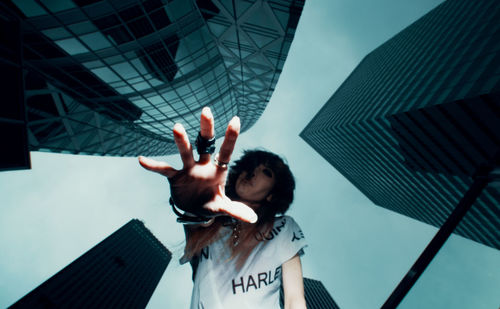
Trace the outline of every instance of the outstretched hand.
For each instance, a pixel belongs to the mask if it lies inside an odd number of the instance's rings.
[[[173,129],[174,139],[179,151],[183,164],[183,169],[177,170],[165,162],[160,162],[140,156],[139,161],[144,168],[167,177],[170,184],[172,197],[176,205],[183,210],[192,213],[206,216],[221,215],[228,215],[243,221],[253,223],[257,221],[257,215],[251,208],[240,202],[232,201],[226,196],[224,191],[227,173],[227,164],[230,160],[240,129],[239,117],[234,116],[229,123],[217,158],[218,164],[214,164],[210,154],[201,154],[198,161],[194,160],[192,148],[187,134],[183,126],[177,122]],[[214,120],[210,108],[206,107],[202,110],[200,122],[200,133],[203,138],[210,139],[214,136]]]

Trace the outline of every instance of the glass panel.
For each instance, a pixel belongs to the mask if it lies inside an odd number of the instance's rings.
[[[59,28],[54,28],[43,30],[42,29],[42,33],[46,35],[48,37],[54,40],[57,40],[72,37],[72,35],[65,29],[61,27],[57,27]]]
[[[188,86],[187,85],[183,85],[183,86],[176,88],[177,92],[178,93],[180,97],[182,97],[191,92],[190,91],[190,90]]]
[[[146,82],[142,82],[140,83],[131,85],[137,90],[138,91],[139,91],[150,88],[149,84]]]
[[[148,73],[148,72],[141,61],[137,58],[131,60],[132,65],[143,75]]]
[[[173,21],[174,21],[182,17],[191,11],[193,8],[191,1],[180,0],[176,0],[171,2],[167,5],[167,14],[169,18]]]
[[[187,49],[191,51],[192,53],[202,48],[203,48],[203,43],[204,43],[203,39],[200,34],[200,31],[195,31],[190,34],[184,38],[181,42],[183,42],[187,45]]]
[[[114,56],[108,57],[104,59],[105,62],[110,65],[121,62],[125,61],[125,57],[124,59],[122,55],[116,55]]]
[[[83,63],[83,65],[89,69],[97,68],[98,67],[104,66],[104,64],[99,60],[95,60],[97,61],[92,61]]]
[[[80,39],[85,43],[92,49],[97,50],[110,47],[112,46],[110,42],[99,32],[96,32],[81,36],[80,35]]]
[[[126,83],[122,81],[118,81],[120,82],[116,82],[110,83],[110,86],[114,87],[114,88],[126,86]]]
[[[138,82],[142,82],[145,80],[140,76],[135,78],[129,79],[128,78],[128,82],[131,84],[140,83]]]
[[[71,39],[60,40],[54,42],[58,45],[68,53],[68,54],[73,55],[79,54],[83,53],[88,52],[88,49],[81,44],[78,40],[74,38],[69,38]]]
[[[89,21],[86,21],[82,22],[74,24],[68,26],[75,34],[79,35],[97,31],[97,29],[94,24]]]
[[[99,77],[99,78],[108,83],[119,81],[120,81],[120,78],[113,72],[108,68],[106,67],[103,67],[99,68],[90,70]]]
[[[123,62],[118,64],[112,65],[112,68],[125,79],[133,78],[138,76],[139,75],[137,71],[127,62]]]
[[[180,72],[184,75],[186,75],[190,72],[196,69],[196,68],[193,62],[189,62],[180,68]]]
[[[142,99],[137,99],[139,100],[131,100],[136,106],[142,109],[147,108],[145,107],[149,107],[151,106],[146,100]]]
[[[131,87],[128,86],[124,87],[116,88],[117,91],[121,94],[126,94],[130,93],[134,91]]]
[[[165,101],[162,97],[157,95],[158,96],[154,96],[147,99],[153,104],[160,104],[165,102]]]
[[[75,5],[72,1],[64,0],[40,0],[50,11],[54,13],[73,8],[77,7]]]
[[[32,17],[36,16],[45,15],[46,11],[41,7],[33,0],[12,0],[15,5],[28,17]]]
[[[154,87],[164,84],[162,81],[155,79],[151,79],[149,80],[148,80],[150,84]]]
[[[166,91],[162,92],[162,97],[163,97],[165,101],[170,102],[174,100],[178,99],[178,98],[174,91],[170,90],[168,91]]]
[[[488,194],[483,192],[482,201],[475,203],[458,226],[450,237],[403,300],[398,308],[404,309],[423,308],[447,308],[464,309],[468,308],[483,309],[498,308],[500,301],[499,293],[500,281],[500,244],[499,231],[500,219],[498,210],[500,205],[499,193],[488,187]],[[470,236],[478,241],[471,240]],[[457,235],[459,233],[464,236]]]

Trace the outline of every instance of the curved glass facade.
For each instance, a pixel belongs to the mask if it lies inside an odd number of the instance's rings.
[[[211,107],[216,120],[216,137],[223,136],[228,121],[235,115],[241,117],[242,132],[251,127],[264,111],[276,84],[292,41],[304,1],[240,1],[180,0],[115,1],[77,0],[71,1],[13,0],[2,9],[21,18],[23,33],[24,61],[28,74],[26,81],[29,137],[31,150],[42,150],[109,155],[164,155],[177,152],[171,136],[171,129],[176,122],[182,123],[192,138],[198,133],[200,109],[205,106]]]

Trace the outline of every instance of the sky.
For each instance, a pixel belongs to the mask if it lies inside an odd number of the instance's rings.
[[[322,281],[339,306],[344,309],[357,308],[376,308],[382,305],[436,232],[436,228],[377,206],[372,203],[298,136],[301,131],[347,77],[365,55],[440,3],[435,0],[354,0],[348,1],[326,0],[308,0],[305,6],[286,62],[275,91],[263,115],[251,129],[240,136],[233,158],[239,157],[244,149],[259,147],[275,152],[286,158],[296,178],[297,185],[295,201],[288,214],[294,217],[304,232],[309,245],[302,259],[304,276]],[[141,219],[159,240],[173,252],[173,258],[148,304],[148,308],[188,308],[192,286],[190,266],[177,263],[183,251],[183,232],[168,204],[169,192],[167,179],[140,168],[136,158],[103,157],[31,152],[32,170],[0,172],[0,307],[9,306],[134,217]],[[500,255],[498,251],[458,236],[452,236],[403,302],[400,308],[498,308],[500,300],[495,293],[500,285]],[[180,167],[178,155],[155,158]]]

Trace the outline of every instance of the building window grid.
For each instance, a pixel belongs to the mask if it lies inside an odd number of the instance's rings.
[[[457,96],[457,91],[461,91],[463,87],[458,87],[468,83],[471,79],[475,81],[478,78],[473,76],[475,74],[481,74],[481,67],[476,67],[477,57],[473,59],[468,58],[464,59],[466,62],[461,63],[459,67],[460,67],[460,73],[455,76],[450,84],[455,87],[455,90],[453,96],[449,95],[448,98]],[[468,47],[471,48],[470,44]]]
[[[177,94],[177,96],[182,103],[183,101],[182,95],[178,94],[175,87],[173,87],[173,91]],[[145,78],[143,74],[141,74],[142,79],[146,81],[147,84],[153,89],[154,89],[149,81]],[[168,132],[170,128],[165,128],[164,130],[160,129],[155,130],[160,132],[164,133]],[[157,109],[166,119],[170,118],[165,115],[162,111]],[[130,62],[130,59],[127,58],[127,60],[128,64],[133,66],[135,67],[133,63]],[[169,56],[173,59],[172,55],[169,53],[169,49],[167,47],[166,50]],[[127,26],[127,25],[121,19],[122,26],[128,27]],[[160,38],[159,42],[160,41],[165,48],[165,44],[161,38]],[[156,121],[156,125],[163,123],[161,121]],[[190,111],[189,107],[186,104],[185,107],[188,111]],[[153,119],[156,119],[150,115],[147,115]],[[181,115],[178,115],[182,118],[185,118]],[[130,85],[130,83],[129,83],[125,80],[126,83]],[[119,50],[118,46],[115,47]]]
[[[228,73],[226,68],[225,77],[227,78],[225,83],[221,81],[222,84],[219,83],[220,81],[216,74],[215,70],[211,70],[208,74],[214,75],[212,81],[215,81],[219,95],[219,97],[223,97],[223,89],[225,88],[224,84],[229,88],[231,87],[229,79],[227,76]],[[221,123],[225,123],[229,122],[229,117],[224,113],[220,112],[220,109],[214,109],[214,117],[220,118],[218,117],[224,117],[224,121]],[[216,38],[210,30],[210,29],[205,21],[204,26],[207,33],[207,36],[211,36],[211,39],[215,42]],[[229,110],[226,105],[224,100],[222,102],[223,106],[223,110]],[[220,126],[216,126],[216,131],[223,131],[218,128],[223,128]],[[214,50],[220,48],[219,46],[214,46]],[[214,105],[214,103],[210,101],[210,105]],[[198,8],[198,12],[201,16],[201,13]],[[222,59],[222,57],[219,50],[219,55]],[[222,132],[219,133],[222,134]],[[205,47],[206,49],[206,44]],[[217,122],[220,123],[222,122]]]
[[[135,277],[130,274],[137,273],[139,266],[137,261],[142,261],[143,256],[142,254],[139,258],[138,254],[134,254],[135,259],[128,262],[135,267],[129,269],[127,273],[123,272],[121,273],[122,277],[122,282],[126,282],[126,283],[123,289],[127,289],[127,295],[131,296],[126,298],[121,298],[117,304],[116,308],[122,308],[138,306],[139,304],[139,296],[140,291],[137,287],[137,281]],[[134,241],[129,241],[137,246],[134,248],[136,252],[140,252],[145,251],[141,249],[144,249],[136,245]]]
[[[70,32],[78,41],[79,39],[81,44],[82,44],[88,48],[90,53],[92,53],[95,58],[100,60],[101,62],[105,59],[100,58],[95,52],[95,51],[90,48],[85,44],[87,43],[83,42],[73,33],[71,31],[67,25],[63,25],[63,26],[65,30]],[[109,70],[119,77],[120,74],[113,67],[109,66],[107,66],[108,70]],[[63,24],[59,18],[58,16],[53,15],[52,17],[57,20],[61,24]],[[131,86],[131,84],[126,80],[121,80],[127,84],[127,85]],[[134,66],[133,65],[132,63],[128,61],[130,59],[127,59],[127,61],[130,66]],[[81,8],[78,9],[84,14],[86,14]],[[115,46],[117,50],[119,50],[118,46]],[[88,17],[89,19],[91,18],[87,15],[87,19]]]
[[[389,204],[394,208],[401,209],[398,205],[413,204],[413,208],[408,207],[404,208],[402,212],[411,214],[413,213],[412,217],[418,217],[413,211],[419,209],[417,204],[415,202],[408,193],[412,192],[416,189],[406,184],[414,183],[410,181],[404,181],[402,182],[397,182],[403,187],[396,186],[391,189],[392,191],[396,190],[399,191],[398,193],[390,196],[395,199],[400,201],[400,203],[396,204],[393,202]],[[399,172],[398,175],[392,172],[394,170],[390,168],[392,167],[387,168],[385,167],[389,165],[393,165],[390,160],[385,160],[382,159],[374,162],[377,166],[376,170],[385,172],[384,177],[389,178],[394,180],[399,179],[406,178],[406,180],[413,178],[411,174],[406,175]],[[368,138],[364,141],[373,146],[373,141],[381,147],[370,147],[375,151],[376,151],[379,158],[386,158],[386,156],[389,152],[383,145],[378,142],[376,138],[370,134],[366,134],[365,137]],[[427,196],[420,194],[417,199],[422,203],[425,202],[419,198],[422,196],[427,199]],[[358,132],[353,132],[353,136],[359,137],[361,134]],[[432,201],[428,199],[427,203],[432,203]],[[372,131],[377,135],[378,135],[376,131]],[[364,160],[359,162],[365,162],[367,160]],[[371,136],[372,140],[369,140]],[[362,128],[365,130],[367,128]],[[403,170],[406,171],[406,168]]]
[[[473,211],[477,204],[475,203],[471,208],[467,214],[467,216],[462,219],[459,226],[458,225],[454,232],[459,232],[463,237],[470,238],[475,238],[479,241],[485,244],[494,245],[499,242],[497,237],[496,237],[485,229],[484,222],[478,219],[475,215],[476,211]]]
[[[448,19],[450,22],[446,24],[447,26],[445,30],[449,29],[450,27],[454,27],[454,31],[444,31],[449,34],[450,38],[440,40],[441,43],[434,49],[434,53],[438,52],[436,56],[430,55],[424,58],[433,59],[432,63],[436,63],[437,60],[442,58],[447,53],[453,53],[452,51],[457,48],[461,41],[466,41],[464,36],[462,36],[464,29],[467,25],[464,15],[459,19]],[[424,89],[427,93],[427,89],[421,85],[429,79],[429,74],[432,74],[434,67],[430,63],[426,68],[424,72],[420,75],[419,82],[414,84],[413,91],[409,93],[406,97],[408,98],[413,97],[418,97],[425,93]],[[427,102],[423,102],[416,101],[417,107],[422,107],[428,105]],[[445,63],[441,61],[441,65],[444,65]],[[415,91],[420,91],[416,95]],[[461,25],[460,27],[455,25]],[[413,106],[409,107],[413,109]],[[459,12],[455,13],[458,14]]]
[[[370,169],[367,171],[366,169],[362,169],[359,173],[361,175],[371,174],[374,171],[388,171],[384,167],[379,164],[384,164],[384,162],[373,161],[373,163],[375,168]],[[404,200],[399,199],[406,195],[405,191],[400,191],[399,192],[400,187],[396,187],[400,194],[396,195],[396,199],[402,202],[397,204],[397,208],[404,203]],[[373,180],[369,183],[375,183],[380,184],[380,179],[384,179],[388,176],[382,174],[382,177],[378,176],[372,176]],[[377,200],[381,198],[378,197],[384,196],[378,190],[380,186],[376,186],[377,192],[375,196]],[[350,136],[359,138],[359,134],[352,129]],[[356,162],[366,162],[362,156],[358,158]],[[376,146],[371,148],[378,152],[378,148]],[[349,169],[353,168],[351,161],[350,164],[346,165],[351,167]],[[351,145],[345,141],[344,141],[343,144]],[[374,189],[375,186],[367,186]],[[351,146],[352,150],[357,148]],[[371,146],[371,141],[367,143]],[[404,212],[407,212],[407,209],[404,209]],[[388,177],[393,179],[395,177]],[[338,137],[340,138],[340,134]],[[391,203],[391,205],[393,204],[395,203]],[[352,155],[352,153],[349,154]],[[355,181],[358,182],[360,181]]]
[[[337,93],[341,95],[346,97],[346,99],[342,101],[344,104],[338,106],[339,111],[345,112],[347,114],[350,108],[357,106],[365,102],[360,99],[356,100],[357,94],[365,92],[366,87],[368,87],[369,80],[369,76],[365,76],[367,74],[359,70],[356,70],[350,78],[344,82],[347,83],[349,79],[354,79],[350,81],[351,85],[354,84],[353,86],[347,87],[347,89],[341,86],[336,94],[335,92],[334,96],[337,96]],[[340,124],[344,124],[350,115],[346,115],[346,118],[342,113],[338,113],[338,117],[332,119],[332,123],[333,122]],[[346,107],[347,111],[343,108]],[[367,61],[365,57],[365,61]],[[370,55],[366,56],[369,57]]]
[[[96,283],[88,280],[81,281],[79,277],[75,275],[64,281],[64,289],[62,286],[55,289],[52,293],[55,300],[62,300],[68,295],[72,295],[66,301],[70,303],[77,302],[78,299],[84,299],[83,297],[89,294],[89,292],[95,288],[92,284]],[[88,262],[83,264],[85,266],[77,271],[82,274],[86,278],[89,273],[99,278],[105,277],[108,272],[107,263],[105,264],[97,258],[107,252],[100,250],[93,252],[91,251],[92,255],[90,256],[84,254],[83,258],[88,260]],[[112,241],[104,241],[112,248],[119,248],[123,243],[116,243],[117,238]]]
[[[115,256],[125,259],[129,263],[128,257],[124,254],[129,253],[126,249],[134,248],[135,250],[136,245],[133,239],[128,238],[129,242],[120,242],[120,246],[118,250],[117,254],[109,254],[106,260],[106,264],[102,265],[106,272],[104,275],[98,277],[103,281],[112,279],[116,282],[123,282],[126,275],[125,271],[120,271],[116,272],[117,265],[114,260]],[[92,295],[96,289],[99,289],[99,293],[96,293],[97,297],[94,298],[90,297],[80,296],[79,299],[90,299],[93,301],[85,304],[88,307],[93,307],[100,306],[105,307],[105,301],[113,298],[106,296],[115,293],[118,286],[114,285],[114,286],[104,284],[103,289],[91,283],[91,286],[84,290],[92,291],[86,295],[88,296]]]
[[[490,78],[495,68],[483,66],[474,67],[475,63],[472,64],[471,69],[474,68],[475,70],[471,72],[465,72],[470,74],[468,80],[462,82],[461,85],[460,90],[456,96],[460,98],[465,97],[465,98],[476,95],[479,89],[481,89],[486,80]],[[480,62],[480,59],[476,59],[476,62]]]
[[[403,114],[407,120],[401,123],[401,125],[405,126],[406,130],[415,141],[421,146],[421,150],[425,150],[428,154],[424,157],[434,157],[435,161],[440,164],[440,169],[444,169],[447,173],[451,173],[454,171],[459,171],[462,173],[467,174],[467,170],[454,158],[448,158],[446,149],[442,147],[441,143],[435,139],[435,137],[429,135],[430,131],[425,127],[421,124],[418,118],[413,117],[408,114]],[[408,120],[411,124],[411,131],[409,125]],[[439,158],[447,158],[445,161]]]
[[[135,83],[129,83],[129,85],[133,87],[133,86],[137,86],[136,87],[138,86],[133,84]],[[128,84],[124,81],[120,83],[122,84],[120,85]],[[226,100],[221,101],[224,103],[225,103],[228,101]],[[74,26],[72,30],[76,31],[76,29]],[[86,33],[84,32],[80,32],[79,34]],[[86,12],[82,13],[82,14],[86,14],[84,13]],[[148,80],[147,77],[146,80]],[[69,26],[71,26],[70,24]],[[90,29],[89,30],[90,32]]]
[[[450,203],[450,208],[453,207],[449,199],[454,197],[448,189],[444,188],[440,182],[436,181],[435,180],[432,173],[423,173],[419,171],[416,171],[416,173],[419,173],[420,179],[427,183],[427,185],[423,187],[425,188],[429,188],[434,189],[435,193],[440,196],[445,203],[448,202]],[[449,197],[442,195],[440,191],[436,189],[436,186],[439,186],[445,193]],[[411,150],[418,152],[416,148]],[[429,181],[433,182],[432,185]],[[409,142],[408,145],[412,145]],[[410,152],[408,155],[412,156],[411,155]]]
[[[398,92],[398,90],[404,82],[404,77],[402,80],[391,78],[396,70],[400,69],[400,63],[405,63],[404,70],[409,71],[411,66],[407,64],[408,59],[414,59],[410,50],[410,48],[404,48],[413,40],[408,39],[401,35],[399,35],[394,39],[400,39],[402,45],[400,53],[391,57],[389,53],[383,56],[384,61],[377,65],[377,67],[390,68],[382,71],[383,76],[377,76],[377,80],[388,80],[388,91],[382,91],[383,87],[378,87],[374,84],[372,88],[375,88],[375,94],[368,96],[373,98],[373,103],[371,106],[367,106],[364,112],[359,115],[361,115],[359,119],[361,121],[371,118],[373,119],[379,117],[380,113],[377,112],[391,96]],[[391,66],[391,62],[396,64]],[[418,42],[414,43],[418,45]],[[377,89],[379,89],[377,93]]]
[[[487,93],[494,92],[493,88],[496,83],[500,80],[500,74],[495,74],[495,68],[500,67],[500,57],[496,58],[498,59],[493,59],[489,65],[485,68],[478,79],[475,83],[471,90],[472,93]]]
[[[407,82],[402,82],[398,92],[391,93],[393,104],[389,104],[386,108],[378,114],[391,114],[403,108],[406,110],[412,109],[414,107],[410,105],[404,106],[401,104],[394,104],[395,103],[408,101],[408,98],[412,97],[410,93],[417,89],[415,79],[422,81],[420,76],[424,76],[426,74],[419,72],[426,66],[421,63],[425,59],[433,59],[433,56],[427,54],[431,52],[435,53],[441,50],[441,55],[445,49],[443,48],[438,48],[432,49],[431,45],[438,41],[440,46],[447,41],[442,39],[443,33],[454,34],[454,32],[448,30],[450,25],[444,22],[439,26],[440,31],[433,31],[430,38],[428,32],[422,31],[417,38],[419,40],[414,44],[416,45],[420,44],[418,42],[426,42],[428,43],[420,48],[425,53],[420,57],[411,57],[413,65],[412,68],[419,68],[415,71],[410,69],[410,66],[407,66],[406,73],[402,80]],[[436,20],[443,17],[435,14],[428,21],[431,25],[436,23]],[[444,19],[447,20],[454,20],[456,16],[449,16],[451,17]],[[421,23],[426,25],[422,27],[427,27],[427,24],[422,21]],[[406,89],[410,86],[412,90]],[[459,14],[455,12],[455,15]]]
[[[366,80],[363,76],[354,76],[354,75],[350,77],[356,80],[351,82],[351,86],[353,83],[354,85],[347,88],[342,87],[342,84],[335,94],[328,101],[335,100],[336,102],[338,113],[331,113],[329,110],[324,112],[331,116],[331,117],[328,121],[336,126],[343,125],[345,119],[342,114],[345,110],[347,108],[351,106],[356,106],[360,102],[355,100],[354,95],[356,94],[365,86]],[[344,95],[344,91],[350,93],[351,96]],[[347,97],[344,99],[339,101],[340,97]],[[359,71],[353,74],[357,74],[360,75]]]
[[[486,161],[490,160],[491,156],[490,150],[495,147],[495,142],[485,136],[481,128],[473,121],[467,121],[467,127],[464,127],[465,122],[462,120],[470,118],[459,104],[452,104],[447,108],[438,108],[441,113],[448,122],[434,120],[435,125],[443,131],[448,133],[448,140],[459,150],[463,149],[465,150],[460,152],[463,157],[468,160],[468,162],[474,169],[476,166],[478,161]],[[456,134],[452,132],[459,132],[466,138],[456,138]]]
[[[345,161],[342,156],[337,156],[336,154],[328,153],[329,157],[338,157],[335,166],[337,169],[346,171],[342,166],[350,166],[354,171],[358,171],[357,166],[351,166]],[[327,142],[319,136],[317,140],[314,135],[310,135],[311,139],[317,141],[315,142],[321,141],[315,145],[321,145],[321,148],[317,150],[322,153],[327,152],[331,149],[336,149],[333,147],[329,147],[330,142]],[[374,196],[372,197],[379,197],[378,192],[373,193],[373,187],[368,187],[362,189],[366,192],[368,197]],[[351,173],[344,173],[345,177],[349,179],[353,183],[358,183],[359,179],[355,177],[351,177]],[[326,142],[324,144],[320,144],[321,142]],[[358,172],[359,175],[364,173]],[[340,162],[340,167],[339,165]]]
[[[435,52],[439,49],[434,49],[430,48],[422,48],[423,54],[418,55],[412,54],[412,66],[407,66],[405,76],[402,80],[397,92],[392,93],[391,96],[394,100],[399,100],[400,96],[404,96],[401,101],[393,101],[393,104],[387,104],[387,107],[378,114],[384,114],[389,115],[397,111],[413,109],[413,107],[410,103],[414,101],[405,100],[405,98],[415,98],[415,101],[419,101],[416,95],[409,96],[409,93],[413,93],[417,88],[416,85],[424,82],[429,84],[431,81],[425,74],[429,70],[425,71],[424,67],[432,67],[431,63],[422,64],[423,60],[429,57],[428,53]],[[421,42],[424,38],[420,38]],[[405,105],[401,103],[405,101]]]
[[[216,75],[214,70],[213,70],[208,74],[212,74],[214,78],[211,80],[215,81],[219,95],[219,98],[223,96],[224,82],[223,85],[219,84],[219,80]],[[225,113],[221,113],[219,109],[215,109],[214,111],[215,115],[214,116],[218,118],[222,116],[223,116],[226,123],[230,120],[229,119]],[[215,41],[217,39],[216,38],[205,21],[204,26],[207,32],[207,35],[211,36],[211,39]],[[225,84],[227,85],[228,89],[229,88],[231,87],[230,82],[228,77]],[[218,131],[222,131],[220,126],[218,126],[214,129],[216,129],[216,133],[218,133]],[[223,107],[224,105],[224,110],[228,110],[224,100],[223,102],[222,100]],[[198,13],[201,17],[201,13],[198,8]],[[219,54],[222,59],[222,56],[219,50]],[[219,48],[220,50],[220,46],[216,46],[218,50]],[[211,106],[215,103],[211,102]],[[226,77],[228,73],[226,71]],[[211,96],[211,94],[208,95]]]
[[[453,188],[455,188],[457,195],[457,196],[462,197],[463,195],[470,186],[472,182],[472,179],[468,177],[466,178],[455,175],[453,175],[446,177],[445,175],[441,174],[436,174],[439,176],[445,181],[449,183],[453,182],[454,183]],[[471,223],[467,222],[464,222],[460,224],[464,224],[468,225]],[[478,230],[474,228],[473,228],[473,230]],[[477,236],[479,235],[474,235]]]
[[[492,245],[499,241],[497,237],[499,236],[495,237],[495,230],[498,235],[498,227],[500,224],[498,219],[493,222],[493,220],[487,220],[490,218],[483,216],[483,212],[479,209],[488,209],[490,205],[488,205],[483,199],[481,195],[476,201],[474,206],[469,210],[468,215],[464,218],[463,223],[468,225],[467,229],[470,231],[468,236],[478,235],[478,237],[482,237],[484,242]],[[499,218],[494,216],[490,219]],[[464,230],[467,227],[463,226]]]
[[[381,145],[386,144],[386,147],[382,147],[380,148],[382,152],[379,157],[381,160],[387,162],[384,164],[390,168],[385,170],[395,171],[395,175],[391,173],[395,179],[401,179],[404,180],[400,183],[406,186],[404,193],[405,192],[417,193],[416,189],[417,190],[421,191],[423,186],[420,182],[420,179],[414,175],[399,161],[394,157],[395,151],[389,151],[389,149],[396,149],[387,144],[387,139],[385,139],[379,134],[384,134],[384,136],[388,136],[387,129],[383,129],[379,131],[373,129],[373,134],[369,134],[366,136],[370,139],[371,138]],[[430,205],[434,205],[437,202],[432,200],[424,194],[411,194],[411,197],[419,199],[422,204],[426,203]],[[414,203],[416,199],[409,198],[406,202],[408,201]],[[416,186],[411,186],[408,184],[416,184]],[[397,162],[400,166],[394,166]],[[411,181],[416,179],[418,182]],[[427,222],[432,222],[435,220],[431,220]],[[421,200],[421,198],[422,198],[428,201]]]
[[[456,111],[451,115],[440,105],[432,110],[432,114],[422,109],[421,119],[415,121],[424,122],[417,124],[422,130],[426,132],[445,155],[446,159],[446,154],[452,152],[451,160],[442,160],[445,161],[452,161],[459,169],[463,173],[467,174],[475,168],[475,161],[473,157],[484,159],[483,155],[476,151],[472,154],[465,151],[471,142],[463,139],[456,139],[456,132],[463,131],[462,128],[454,117],[457,116]],[[436,117],[438,114],[442,117],[441,119]]]
[[[159,41],[167,53],[168,58],[169,57],[175,61],[175,59],[166,45],[164,41],[159,35],[159,34],[155,32],[151,35],[158,37],[158,43]],[[182,94],[179,93],[179,88],[173,87],[172,88],[172,89],[176,95],[184,105],[187,110],[191,112],[193,111],[189,108],[189,107],[184,101]],[[185,117],[181,114],[177,113],[177,115],[185,121],[186,121]],[[161,111],[160,111],[163,115],[165,119],[172,118],[170,117],[166,117],[168,116]],[[175,23],[177,29],[176,33],[179,33],[179,27],[177,23]],[[165,128],[164,134],[165,133],[166,133],[171,129],[169,128]],[[184,81],[188,88],[190,88],[188,82]],[[178,73],[181,73],[179,78],[183,78],[182,74],[179,70]],[[149,58],[149,56],[146,52],[145,56]],[[189,48],[187,53],[192,54],[189,50]],[[150,62],[153,63],[152,59],[150,59]],[[189,122],[186,123],[189,125]],[[142,48],[144,49],[143,45]],[[161,121],[157,121],[160,122],[161,124]],[[182,87],[184,86],[179,86]]]
[[[239,67],[245,64],[242,60],[241,58],[239,62],[238,60],[233,66],[234,67]],[[240,31],[240,34],[244,36],[248,42],[252,43],[254,41],[250,38],[249,38],[246,36],[244,31]],[[260,48],[256,45],[254,46],[256,50],[260,50]],[[255,51],[251,48],[248,50],[251,52]],[[234,55],[233,56],[233,57],[234,58],[239,58]],[[233,86],[236,87],[240,84],[237,84]],[[242,26],[241,25],[240,30],[244,27]],[[245,50],[244,45],[242,49]],[[252,73],[253,74],[255,73],[250,70]],[[234,54],[235,53],[229,52],[232,54]],[[236,79],[239,80],[239,77]],[[243,30],[245,30],[244,28]],[[246,67],[245,69],[247,69]],[[240,99],[239,101],[241,101]]]
[[[368,83],[367,87],[360,93],[365,93],[365,95],[360,94],[360,97],[370,98],[371,104],[367,104],[360,101],[350,114],[346,116],[346,123],[353,121],[357,116],[359,121],[362,121],[367,119],[376,117],[376,107],[380,105],[386,95],[392,91],[383,92],[382,87],[378,87],[380,83],[389,79],[388,86],[391,89],[396,86],[395,82],[401,82],[390,78],[393,74],[393,71],[399,68],[397,64],[392,66],[388,64],[396,58],[399,63],[405,60],[409,53],[405,53],[406,56],[397,55],[393,57],[389,57],[384,54],[380,55],[380,52],[376,51],[371,53],[369,59],[367,56],[367,61],[373,62],[370,65],[374,68],[389,68],[389,70],[380,70],[374,69],[373,72],[372,82]],[[402,51],[406,51],[403,47]],[[378,81],[380,82],[373,82]]]
[[[492,206],[496,204],[498,204],[498,200],[500,199],[496,199],[491,195],[491,191],[489,190],[484,190],[482,195],[484,196],[485,203]],[[488,218],[493,218],[497,220],[495,221],[499,221],[498,215],[493,212],[493,209],[495,208],[486,207],[483,209],[487,212],[483,215],[483,217]],[[500,222],[497,223],[499,223],[498,226],[500,226]]]
[[[361,168],[361,164],[357,164],[353,162],[364,162],[363,159],[362,152],[356,151],[357,149],[351,145],[350,141],[342,138],[341,134],[337,135],[341,145],[346,145],[348,146],[343,148],[348,152],[350,158],[356,159],[347,161],[343,159],[345,153],[341,152],[335,151],[335,153],[330,153],[333,157],[337,157],[337,160],[346,166],[350,167],[348,175],[359,175],[351,178],[356,178],[356,182],[375,183],[379,183],[380,177],[377,177],[373,172],[378,169],[365,169]],[[338,147],[334,147],[335,142],[333,140],[330,142],[326,142],[324,147],[327,149],[338,149]],[[379,186],[368,186],[372,189],[376,189],[376,196],[380,195],[378,191]],[[329,147],[331,142],[331,147]]]

